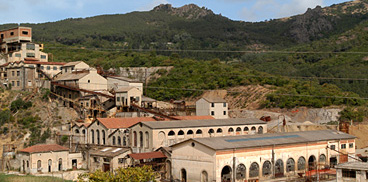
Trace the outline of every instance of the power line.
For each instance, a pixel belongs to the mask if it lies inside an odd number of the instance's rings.
[[[284,51],[264,50],[260,51],[244,50],[219,50],[197,49],[185,49],[187,50],[179,49],[135,49],[113,48],[98,48],[66,47],[48,47],[44,49],[59,49],[80,50],[92,50],[109,51],[113,51],[128,52],[132,51],[139,52],[149,52],[153,51],[160,52],[192,52],[199,53],[197,52],[208,53],[253,53],[257,54],[264,53],[287,54],[368,54],[368,52],[342,52],[320,51]]]

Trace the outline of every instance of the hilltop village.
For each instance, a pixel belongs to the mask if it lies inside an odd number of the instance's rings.
[[[1,166],[3,171],[11,171],[16,169],[23,174],[58,176],[73,179],[79,174],[99,170],[113,172],[119,168],[137,167],[147,165],[151,166],[157,173],[157,179],[161,181],[202,182],[216,181],[221,182],[246,181],[289,180],[301,179],[306,181],[317,179],[342,181],[346,178],[364,181],[368,178],[368,165],[362,162],[367,158],[361,155],[356,155],[356,137],[345,132],[331,129],[291,132],[269,132],[268,118],[229,118],[228,103],[223,97],[212,95],[198,99],[195,103],[195,107],[187,107],[184,101],[172,101],[176,111],[183,111],[176,115],[160,111],[157,100],[144,96],[144,83],[131,78],[119,76],[99,68],[94,68],[82,61],[68,62],[50,62],[48,54],[43,52],[43,45],[32,42],[32,29],[27,27],[18,27],[0,32],[1,53],[5,55],[0,66],[0,86],[10,90],[27,91],[35,94],[42,89],[50,90],[50,98],[55,102],[61,103],[60,107],[71,108],[78,113],[79,119],[72,122],[58,133],[60,139],[53,143],[39,144],[23,148],[4,147]],[[67,142],[61,142],[62,136],[67,136]],[[281,121],[277,126],[281,127],[285,122]]]

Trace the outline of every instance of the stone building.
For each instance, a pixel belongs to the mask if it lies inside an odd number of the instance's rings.
[[[130,148],[124,147],[126,148],[120,147],[106,147],[100,146],[102,147],[94,147],[89,150],[89,167],[88,167],[91,173],[99,169],[105,172],[108,171],[115,172],[113,171],[119,168],[127,168],[131,164],[131,160],[128,156],[131,152]]]
[[[345,162],[345,157],[340,157],[355,153],[355,137],[338,131],[330,130],[321,130],[317,131],[310,131],[287,133],[270,133],[259,135],[248,135],[219,137],[199,138],[193,138],[176,144],[172,146],[171,162],[173,178],[187,182],[194,181],[196,182],[217,181],[255,181],[288,176],[294,176],[318,169],[328,168],[331,162],[331,156],[338,154],[338,159],[337,163]],[[332,144],[336,146],[335,150],[331,149]]]
[[[32,174],[41,172],[44,173],[50,172],[61,171],[71,168],[68,163],[69,157],[69,149],[59,145],[53,144],[49,145],[43,144],[38,144],[40,145],[35,145],[24,149],[19,151],[19,158],[21,162],[21,171],[25,173],[30,173]]]
[[[267,132],[267,126],[265,122],[258,119],[235,118],[233,119],[215,119],[197,120],[181,121],[183,120],[175,121],[140,122],[132,126],[130,131],[131,135],[131,146],[134,153],[148,152],[153,151],[161,147],[167,147],[184,140],[192,138],[215,137],[226,136],[243,135],[263,133]]]
[[[228,106],[227,102],[223,99],[219,97],[206,97],[199,99],[196,103],[196,115],[200,116],[205,115],[210,115],[217,119],[224,119],[228,118]]]

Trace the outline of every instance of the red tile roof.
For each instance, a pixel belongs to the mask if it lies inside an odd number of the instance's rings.
[[[54,151],[68,151],[69,149],[65,147],[55,144],[39,144],[37,145],[36,145],[20,150],[20,152],[31,153],[37,153]]]
[[[162,158],[168,158],[160,151],[156,152],[151,152],[145,153],[141,153],[127,154],[132,158],[137,160],[146,159]]]
[[[98,118],[96,119],[107,128],[109,129],[124,128],[129,128],[129,127],[134,125],[137,123],[144,121],[157,121],[152,117],[134,117],[132,118]]]
[[[24,61],[25,64],[34,64],[49,65],[64,65],[67,63],[61,62],[49,62],[35,61]]]

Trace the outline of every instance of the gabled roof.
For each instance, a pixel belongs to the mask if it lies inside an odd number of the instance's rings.
[[[81,127],[86,127],[86,128],[92,123],[75,123],[72,127],[76,126]]]
[[[65,151],[69,151],[69,149],[65,147],[55,144],[38,144],[21,150],[18,152],[33,153],[41,153],[48,152]]]
[[[179,120],[167,122],[168,121],[147,122],[143,122],[141,123],[152,129],[160,129],[181,128],[189,128],[196,127],[227,126],[245,125],[262,124],[266,124],[266,122],[260,120],[255,118],[233,118],[229,119],[214,119],[194,120],[186,120],[188,121]]]
[[[158,152],[153,152],[141,153],[137,153],[127,154],[132,158],[137,160],[148,159],[153,159],[162,158],[166,158],[168,157],[164,155],[161,151],[156,151]]]
[[[203,99],[211,103],[224,103],[227,101],[223,99],[224,98],[213,96],[215,97],[203,97]]]
[[[64,73],[58,76],[55,80],[56,81],[63,81],[78,80],[84,77],[90,73],[88,72],[79,72],[75,73]]]
[[[268,146],[281,145],[303,143],[314,142],[336,140],[351,139],[355,139],[356,137],[345,133],[334,130],[317,130],[313,131],[307,131],[284,133],[271,133],[251,135],[228,136],[224,137],[198,138],[194,138],[172,145],[171,148],[181,143],[189,141],[195,141],[204,145],[214,150],[225,150],[247,148],[264,147]]]
[[[355,162],[351,162],[341,163],[336,166],[337,169],[342,169],[359,170],[368,170],[368,163],[366,162],[353,161]]]
[[[80,63],[82,63],[82,61],[77,61],[73,62],[69,62],[64,65],[64,67],[74,66]]]
[[[173,116],[171,117],[176,118],[180,120],[206,120],[213,119],[211,120],[215,119],[215,118],[209,115],[205,116]]]

